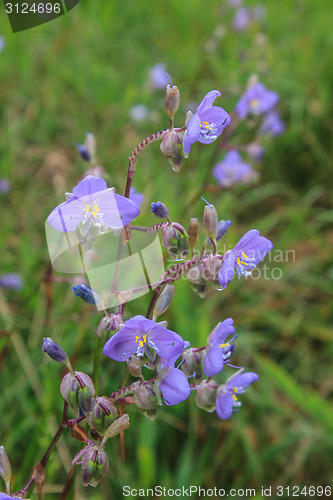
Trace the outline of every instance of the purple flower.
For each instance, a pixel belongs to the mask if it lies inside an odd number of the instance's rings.
[[[6,493],[0,492],[0,500],[5,500],[15,498],[6,494]]]
[[[140,207],[142,204],[144,200],[144,196],[143,194],[136,191],[135,187],[132,186],[130,189],[130,194],[129,199],[138,206]]]
[[[236,105],[235,110],[240,119],[244,119],[251,113],[255,115],[265,113],[271,110],[277,103],[279,99],[279,96],[276,92],[268,90],[263,84],[258,82],[247,89]]]
[[[233,325],[233,318],[229,318],[218,324],[210,334],[208,338],[208,342],[205,351],[203,366],[205,375],[212,377],[218,374],[223,368],[224,363],[228,363],[231,356],[234,350],[234,344],[230,343],[237,338],[237,335],[228,341],[226,341],[227,338],[235,334],[235,329]]]
[[[249,143],[246,149],[247,152],[255,162],[257,162],[261,161],[265,153],[265,148],[256,142]]]
[[[0,276],[0,287],[5,288],[16,290],[20,290],[21,289],[23,285],[23,281],[21,276],[17,273],[7,273]]]
[[[169,80],[166,74],[166,68],[164,64],[163,63],[159,63],[157,64],[151,68],[149,72],[150,81],[155,88],[158,89],[164,89],[169,82]]]
[[[228,250],[224,256],[223,264],[218,276],[218,281],[223,288],[226,288],[227,284],[233,279],[235,267],[239,277],[243,275],[248,276],[251,274],[251,270],[260,262],[273,247],[272,242],[266,238],[260,235],[259,230],[252,229],[243,236],[236,245],[233,250]]]
[[[0,52],[2,52],[5,46],[5,40],[3,36],[1,34],[0,37]]]
[[[244,7],[240,7],[236,12],[233,21],[233,27],[236,32],[240,32],[245,31],[247,27],[251,24],[252,18],[251,20],[252,16],[250,9]]]
[[[0,179],[0,194],[5,194],[9,192],[11,188],[11,184],[9,180],[5,178],[1,178],[3,179]]]
[[[276,110],[272,110],[264,116],[264,119],[260,128],[260,133],[265,134],[269,134],[274,136],[278,136],[282,134],[285,130],[286,126],[284,121],[280,117],[280,113]]]
[[[125,361],[135,354],[141,358],[145,353],[151,359],[148,350],[150,346],[160,357],[167,358],[171,358],[175,356],[179,357],[184,348],[185,344],[181,336],[174,332],[158,324],[154,321],[147,319],[141,315],[137,315],[124,323],[123,327],[107,341],[103,349],[105,355],[117,361]]]
[[[105,181],[99,177],[88,175],[74,187],[73,193],[69,199],[56,207],[49,215],[48,221],[51,226],[58,231],[65,232],[73,231],[79,226],[80,231],[82,236],[96,237],[100,233],[105,233],[108,227],[115,230],[119,229],[128,224],[140,213],[139,207],[129,199],[114,193],[114,188],[108,189]]]
[[[227,382],[218,388],[216,400],[216,412],[219,418],[223,420],[229,419],[232,415],[232,413],[239,411],[241,404],[238,400],[238,394],[244,393],[247,387],[257,380],[259,379],[258,375],[252,372],[246,372],[248,373],[236,374],[229,378]]]
[[[169,209],[166,205],[159,201],[157,202],[152,202],[151,205],[151,210],[150,212],[152,213],[158,218],[164,219],[168,217],[169,213]]]
[[[251,165],[243,161],[241,156],[239,152],[235,150],[232,150],[226,153],[222,161],[216,164],[213,170],[213,174],[217,181],[220,186],[225,187],[229,187],[234,185],[238,183],[247,183],[256,178],[258,174],[253,169]]]
[[[184,152],[189,154],[192,144],[198,141],[204,144],[209,144],[215,141],[222,133],[225,128],[229,125],[231,118],[227,112],[222,108],[214,106],[213,105],[214,100],[222,94],[216,90],[212,90],[203,98],[194,115],[187,124],[187,131],[184,137]]]
[[[165,404],[170,406],[178,404],[188,398],[190,394],[190,386],[187,377],[182,371],[177,368],[174,368],[174,364],[178,356],[174,356],[173,358],[165,359],[160,359],[158,364],[159,380],[159,387]],[[189,346],[189,342],[185,342],[185,346]]]

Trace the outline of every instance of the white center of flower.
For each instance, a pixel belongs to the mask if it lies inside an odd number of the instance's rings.
[[[205,121],[200,123],[200,138],[210,142],[214,142],[217,138],[218,129],[215,123],[210,123]]]

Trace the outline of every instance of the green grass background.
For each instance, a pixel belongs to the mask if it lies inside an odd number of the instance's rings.
[[[266,1],[267,13],[265,21],[238,35],[231,29],[233,12],[225,0],[149,2],[131,0],[102,2],[82,1],[71,13],[41,27],[12,35],[2,6],[0,14],[0,31],[7,42],[0,56],[0,177],[9,177],[13,186],[11,193],[0,197],[0,272],[20,271],[26,284],[21,292],[0,290],[0,440],[12,461],[15,492],[29,479],[32,467],[43,455],[61,418],[62,402],[58,387],[64,371],[41,352],[41,338],[50,336],[67,350],[76,369],[91,374],[96,328],[101,316],[72,295],[70,283],[54,283],[50,322],[46,327],[47,305],[44,277],[49,265],[44,229],[44,219],[83,173],[85,167],[73,147],[89,129],[98,139],[98,157],[107,172],[108,181],[121,193],[125,185],[128,155],[144,137],[169,125],[163,110],[164,92],[150,89],[147,83],[149,68],[163,61],[181,92],[181,108],[175,120],[179,127],[190,103],[198,103],[211,88],[223,91],[218,103],[231,112],[252,73],[281,96],[279,108],[288,128],[283,136],[266,142],[267,153],[259,168],[262,180],[255,186],[212,193],[201,188],[208,172],[221,156],[217,142],[208,147],[197,143],[179,174],[175,174],[161,155],[157,143],[140,157],[133,185],[145,195],[142,221],[156,223],[149,214],[150,201],[161,199],[170,207],[173,219],[187,225],[190,217],[202,217],[201,193],[216,205],[221,218],[234,220],[225,242],[233,246],[246,231],[254,227],[273,240],[275,250],[295,252],[295,261],[267,264],[283,270],[281,280],[234,280],[223,293],[210,290],[205,300],[200,299],[185,281],[178,282],[173,306],[165,315],[170,327],[200,347],[218,321],[233,316],[239,336],[233,361],[259,374],[259,381],[242,397],[243,409],[226,423],[196,407],[194,395],[179,407],[162,407],[153,423],[130,407],[131,427],[125,434],[127,458],[122,464],[119,439],[109,441],[110,471],[96,489],[81,487],[79,467],[71,499],[120,499],[123,485],[141,489],[158,485],[172,488],[193,485],[209,488],[257,488],[257,499],[262,487],[333,485],[333,433],[332,226],[332,92],[333,4],[329,1]],[[67,433],[47,465],[46,498],[58,498],[69,466],[80,445]],[[103,358],[100,381],[101,393],[108,394],[118,386],[124,366]],[[141,124],[130,123],[128,112],[138,102],[147,105],[154,117]],[[128,305],[127,316],[144,313],[149,300],[146,296]],[[234,144],[251,140],[255,131],[242,125],[232,138]]]

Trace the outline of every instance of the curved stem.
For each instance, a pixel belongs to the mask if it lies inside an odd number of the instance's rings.
[[[163,131],[152,134],[142,141],[134,150],[129,158],[129,163],[128,167],[127,180],[124,197],[129,198],[130,191],[133,175],[134,177],[135,169],[136,165],[139,154],[150,144],[155,141],[162,140],[163,134],[167,131]]]

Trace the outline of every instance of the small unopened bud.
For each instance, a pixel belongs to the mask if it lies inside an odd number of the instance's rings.
[[[172,302],[175,292],[175,286],[170,284],[166,284],[163,290],[159,296],[156,302],[153,312],[153,317],[157,318],[159,316],[163,314],[170,306]]]
[[[128,414],[124,414],[123,416],[119,418],[110,425],[106,432],[105,431],[104,437],[108,439],[113,437],[117,435],[122,431],[126,430],[130,426],[130,422]]]
[[[66,352],[56,343],[50,338],[43,338],[43,341],[42,350],[48,354],[50,358],[57,362],[62,363],[67,363],[68,359],[68,356]]]
[[[135,355],[132,355],[127,361],[127,365],[132,376],[137,377],[142,377],[142,372],[141,361],[139,357]]]
[[[151,205],[151,212],[158,218],[164,219],[168,217],[169,215],[169,209],[166,205],[159,201],[157,202],[152,202]]]
[[[204,213],[203,222],[205,230],[207,234],[212,240],[216,240],[218,228],[218,217],[216,209],[213,204],[210,204],[205,206]]]
[[[186,376],[189,377],[193,376],[196,381],[201,380],[202,376],[202,367],[203,351],[199,351],[195,348],[188,348],[183,351],[183,358],[184,362],[181,365],[181,369]]]
[[[167,224],[163,224],[162,227],[162,245],[166,248],[168,249],[172,245],[172,241],[177,238],[177,231],[171,225]],[[176,239],[176,243],[178,246],[178,243]]]
[[[166,88],[165,107],[166,111],[169,116],[169,117],[173,117],[177,111],[180,103],[180,94],[179,90],[176,85],[172,87],[168,84]]]
[[[186,127],[187,125],[193,117],[193,113],[190,111],[188,111],[186,115],[185,124]]]
[[[195,247],[197,242],[200,229],[200,225],[198,219],[196,218],[192,218],[190,222],[188,231],[189,237],[189,245],[192,249],[193,248]]]
[[[76,148],[82,159],[88,162],[92,161],[91,160],[91,156],[90,153],[85,144],[76,144]]]
[[[182,163],[182,139],[178,133],[173,130],[169,130],[164,133],[160,147],[161,152],[164,154],[166,158],[172,166],[173,170],[177,172],[181,169]]]
[[[216,397],[218,385],[214,380],[207,379],[203,381],[196,391],[196,401],[198,406],[208,412],[214,412],[215,408]]]
[[[93,446],[89,445],[76,456],[73,460],[73,464],[79,463],[79,457],[82,457],[81,461],[83,470],[82,483],[84,487],[89,485],[95,487],[97,486],[103,476],[107,473],[109,466],[109,462],[108,457],[106,453],[103,449],[99,449],[97,446]]]
[[[116,313],[112,313],[110,316],[106,316],[101,320],[97,329],[97,335],[101,337],[103,337],[104,332],[107,333],[115,333],[120,330],[124,323],[121,315]]]
[[[88,286],[84,284],[78,284],[72,288],[73,293],[74,292],[75,296],[79,296],[81,298],[86,302],[90,304],[97,305],[101,304],[101,299],[97,293]]]
[[[3,446],[0,446],[0,475],[2,478],[6,483],[10,482],[11,478],[11,466],[7,455]]]
[[[96,397],[95,401],[95,405],[91,413],[88,417],[88,421],[100,435],[104,435],[105,432],[112,423],[116,420],[118,415],[117,410],[115,406],[111,400],[105,396],[100,397]]]
[[[144,415],[151,420],[154,420],[156,416],[158,403],[157,397],[151,385],[145,384],[140,384],[133,389],[134,399],[137,408],[141,410]]]
[[[71,407],[75,416],[79,416],[80,408],[85,412],[89,412],[92,410],[94,403],[93,396],[95,393],[95,389],[92,381],[89,376],[81,372],[74,372],[74,376],[69,372],[63,379],[60,388],[61,394]]]

